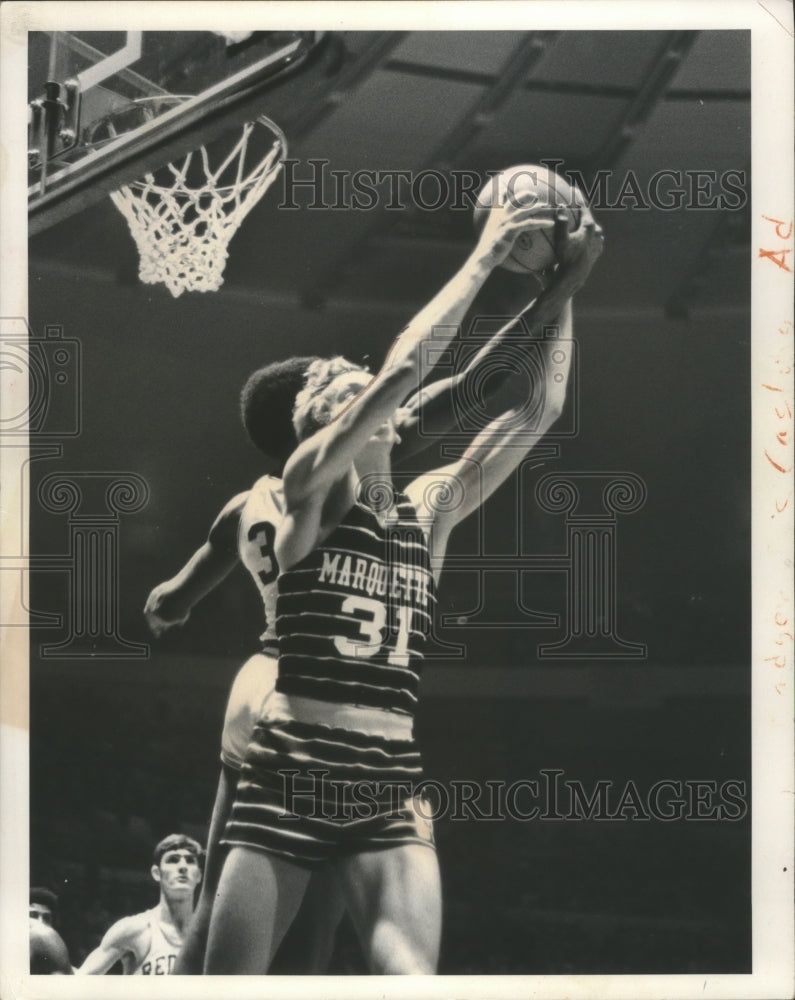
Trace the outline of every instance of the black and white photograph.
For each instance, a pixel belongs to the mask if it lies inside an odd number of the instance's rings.
[[[793,235],[792,6],[784,2],[251,3],[9,3],[2,16],[2,276],[0,287],[2,535],[1,973],[3,998],[299,997],[786,998],[793,993]],[[178,976],[147,986],[108,983],[106,976]]]

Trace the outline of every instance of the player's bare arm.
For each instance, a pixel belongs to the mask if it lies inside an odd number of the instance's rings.
[[[553,222],[535,217],[534,207],[509,202],[500,209],[491,212],[475,249],[464,265],[428,305],[424,307],[395,341],[380,372],[364,386],[355,386],[349,402],[335,420],[300,445],[286,465],[283,478],[286,509],[285,520],[277,542],[277,556],[282,567],[292,565],[315,545],[324,523],[334,519],[327,508],[342,509],[352,501],[355,485],[352,462],[378,427],[393,415],[402,400],[416,387],[420,377],[420,347],[433,338],[434,345],[442,347],[452,339],[458,324],[488,275],[509,254],[516,235],[527,227],[550,228]],[[295,539],[299,524],[301,539]],[[341,395],[338,402],[347,402]]]
[[[412,395],[396,412],[395,424],[401,439],[400,459],[404,460],[428,447],[431,442],[454,428],[457,421],[456,409],[453,402],[454,394],[463,391],[466,399],[467,394],[464,388],[468,382],[472,382],[483,368],[498,356],[499,350],[515,327],[517,317],[505,325],[484,344],[463,369],[452,376],[430,382]],[[499,378],[490,382],[490,387],[496,389],[502,383]],[[507,378],[511,370],[506,364],[503,376]]]
[[[226,577],[238,562],[237,535],[240,513],[249,494],[245,492],[236,496],[226,504],[212,525],[206,542],[198,548],[174,577],[156,586],[148,596],[144,609],[144,615],[151,630],[157,636],[175,626],[185,624],[194,606]]]
[[[569,299],[582,287],[594,262],[592,242],[586,243],[588,227],[595,224],[590,212],[584,209],[578,230],[567,232],[565,212],[556,219],[556,245],[558,264],[547,288],[538,295],[534,281],[522,283],[533,293],[515,311],[515,319],[504,324],[473,356],[461,371],[448,378],[435,380],[419,389],[401,406],[396,415],[396,427],[401,438],[400,460],[404,460],[426,448],[434,437],[443,435],[455,426],[457,417],[453,401],[454,393],[461,391],[464,398],[471,398],[465,387],[473,384],[488,364],[490,375],[490,389],[498,389],[502,381],[493,363],[506,341],[516,331],[520,318],[522,329],[535,333],[555,321]],[[511,365],[504,366],[504,379],[510,375]],[[423,433],[418,430],[422,423]]]
[[[526,407],[523,400],[490,422],[475,438],[461,459],[416,480],[406,489],[409,496],[432,526],[434,564],[439,567],[451,529],[476,509],[499,487],[559,418],[564,408],[572,352],[567,352],[563,364],[551,365],[551,353],[559,349],[561,339],[548,339],[541,343],[545,375],[543,412],[538,420],[535,416],[535,407]],[[581,288],[603,248],[603,231],[590,219],[582,240],[560,275],[558,292]],[[449,489],[460,496],[460,502],[448,505],[450,509],[427,509],[424,500],[430,483],[440,484],[446,481]],[[569,294],[557,319],[562,339],[571,339],[573,335],[573,320],[571,298]]]
[[[441,396],[456,388],[477,375],[479,369],[489,360],[516,329],[518,319],[522,318],[522,327],[532,333],[538,332],[544,327],[555,322],[573,297],[584,285],[592,268],[602,251],[603,245],[602,229],[596,225],[590,211],[584,209],[580,225],[576,231],[569,234],[565,228],[565,216],[556,220],[556,239],[559,264],[548,287],[517,314],[516,320],[509,321],[484,344],[462,371],[449,379],[437,381],[419,390],[401,409],[401,416],[409,427],[417,423],[422,408],[423,424],[427,426],[429,404],[432,408]],[[405,427],[401,422],[399,429],[402,436]]]
[[[125,917],[111,926],[96,949],[88,955],[84,962],[76,972],[81,975],[102,975],[109,971],[116,962],[133,960],[147,951],[146,937],[151,933],[146,912],[131,916]]]

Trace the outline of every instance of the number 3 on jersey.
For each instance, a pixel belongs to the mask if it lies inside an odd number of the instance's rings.
[[[279,568],[275,553],[275,527],[270,521],[261,521],[252,525],[247,536],[248,541],[253,542],[258,545],[264,568],[257,570],[257,574],[262,584],[267,585],[276,580],[279,574]]]
[[[365,612],[370,616],[369,620],[358,619],[361,639],[353,640],[340,636],[335,637],[335,643],[339,652],[346,656],[357,658],[370,658],[383,646],[386,626],[386,608],[381,602],[364,597],[352,596],[343,600],[340,611],[344,614],[353,615],[357,612]],[[409,663],[408,649],[410,608],[402,604],[398,609],[398,629],[394,647],[389,650],[387,661],[391,664],[408,667]]]

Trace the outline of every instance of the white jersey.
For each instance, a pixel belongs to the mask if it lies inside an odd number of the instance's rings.
[[[251,575],[258,589],[263,602],[265,619],[265,630],[260,638],[264,642],[276,643],[276,611],[278,567],[274,548],[276,531],[284,515],[283,489],[281,479],[267,475],[260,478],[251,489],[241,512],[238,531],[238,549],[241,561]]]
[[[173,925],[168,925],[168,932],[160,919],[158,906],[147,912],[150,930],[150,942],[148,950],[141,960],[139,965],[128,973],[134,975],[167,975],[172,973],[180,949],[182,945],[182,937]]]

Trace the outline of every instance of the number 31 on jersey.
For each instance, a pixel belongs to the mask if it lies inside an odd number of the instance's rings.
[[[387,631],[387,608],[382,602],[356,595],[345,598],[341,605],[341,612],[358,620],[361,639],[351,639],[340,636],[335,637],[335,645],[342,655],[353,658],[370,658],[383,648],[388,650],[387,661],[392,665],[409,667],[409,655],[408,646],[410,621],[412,609],[405,605],[400,605],[397,610],[397,632],[394,644],[385,642]],[[358,616],[363,612],[369,616],[366,620]]]

